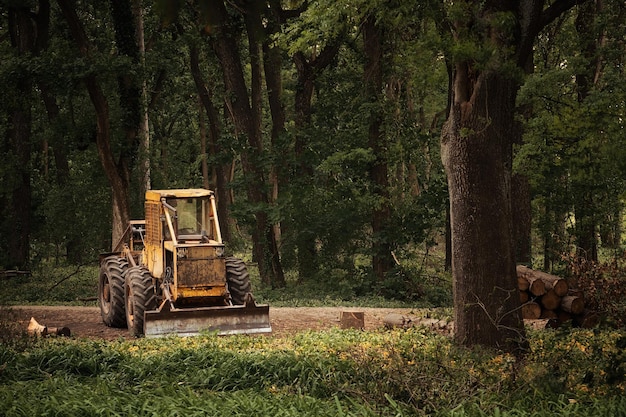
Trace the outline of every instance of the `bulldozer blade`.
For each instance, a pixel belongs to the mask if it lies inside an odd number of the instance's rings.
[[[251,303],[237,306],[227,306],[172,309],[163,308],[152,311],[146,311],[144,315],[144,333],[146,337],[162,337],[170,335],[187,336],[193,336],[205,332],[215,332],[219,335],[252,334],[272,333],[269,317],[269,306]]]

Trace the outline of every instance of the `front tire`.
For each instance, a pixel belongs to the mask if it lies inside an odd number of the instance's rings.
[[[130,267],[126,273],[126,277],[125,281],[126,285],[125,295],[126,315],[126,320],[127,326],[133,336],[139,337],[144,335],[144,315],[145,311],[156,310],[157,303],[152,275],[145,267]]]
[[[232,257],[228,257],[225,259],[226,263],[226,278],[232,302],[235,305],[243,305],[244,303],[246,294],[251,291],[251,286],[250,279],[246,264],[240,259]]]
[[[122,328],[126,327],[124,293],[124,287],[125,285],[124,274],[128,267],[128,262],[124,258],[117,256],[109,256],[102,261],[100,266],[98,288],[98,299],[102,318],[104,323],[109,327]]]

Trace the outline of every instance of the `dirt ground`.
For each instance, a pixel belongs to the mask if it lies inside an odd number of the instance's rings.
[[[273,336],[283,336],[307,330],[321,330],[340,326],[340,316],[342,311],[349,312],[363,312],[366,331],[382,327],[384,318],[390,314],[415,315],[415,312],[410,309],[375,308],[333,307],[270,307],[270,319]],[[26,328],[31,317],[41,324],[50,327],[68,327],[71,331],[72,337],[81,338],[112,340],[131,337],[126,329],[115,329],[106,326],[102,321],[98,307],[50,306],[18,306],[10,308],[18,319]]]

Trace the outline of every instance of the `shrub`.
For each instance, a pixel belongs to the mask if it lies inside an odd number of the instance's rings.
[[[600,313],[605,319],[607,324],[619,328],[626,328],[626,266],[620,260],[616,258],[608,262],[600,263],[591,262],[579,257],[575,257],[568,262],[568,271],[571,276],[570,280],[573,285],[584,293],[586,304],[589,308]]]

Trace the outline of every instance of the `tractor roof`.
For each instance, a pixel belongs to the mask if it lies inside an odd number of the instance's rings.
[[[146,191],[146,200],[155,201],[160,201],[162,197],[169,198],[184,198],[205,197],[213,195],[213,191],[210,190],[197,188],[198,189],[181,189],[159,190],[150,190]]]

